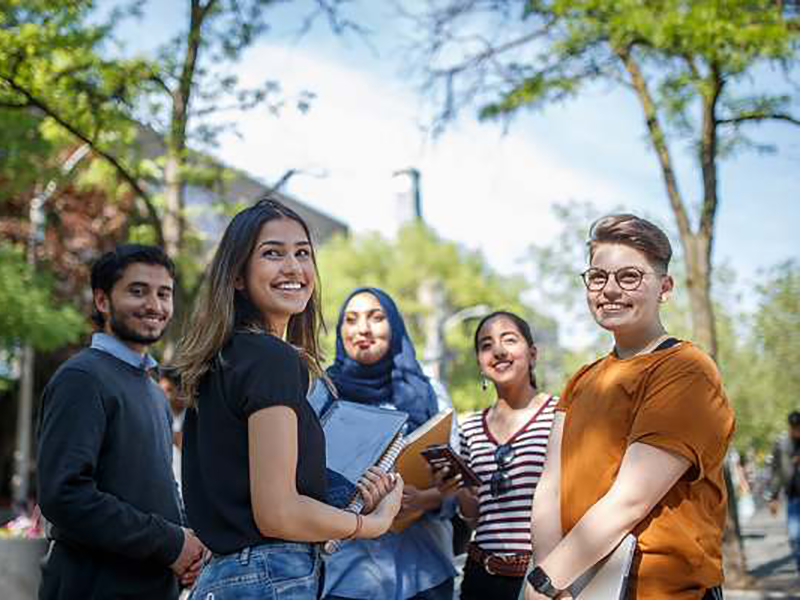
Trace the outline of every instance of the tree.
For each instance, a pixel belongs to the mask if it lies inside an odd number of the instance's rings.
[[[747,335],[734,351],[728,354],[724,345],[721,350],[727,354],[723,366],[726,370],[726,386],[737,410],[738,430],[737,438],[741,449],[767,452],[776,436],[785,430],[787,413],[797,409],[800,396],[800,371],[786,366],[794,364],[800,350],[800,264],[794,259],[769,269],[756,291],[759,297],[758,307],[750,319]]]
[[[501,276],[491,268],[479,253],[467,251],[456,244],[442,239],[424,225],[410,224],[403,227],[395,240],[373,235],[334,238],[319,250],[319,270],[323,275],[323,308],[325,319],[330,326],[324,346],[329,356],[333,355],[336,319],[344,299],[355,287],[372,286],[384,289],[394,298],[404,316],[420,360],[424,360],[430,330],[425,326],[433,308],[425,305],[419,289],[433,281],[443,292],[443,308],[440,325],[463,309],[483,305],[487,310],[506,309],[516,312],[527,319],[534,330],[540,350],[540,361],[537,370],[540,385],[547,387],[560,375],[560,351],[556,344],[557,332],[553,321],[534,311],[520,300],[528,285],[523,279]],[[472,411],[488,405],[491,401],[490,392],[481,392],[472,339],[477,322],[474,318],[456,322],[444,333],[448,349],[445,382],[458,411]]]
[[[763,86],[748,86],[750,79],[763,78],[770,67],[790,76],[800,39],[800,17],[787,9],[788,3],[765,0],[687,0],[607,2],[600,0],[429,0],[427,11],[418,18],[425,36],[424,63],[428,88],[442,93],[441,121],[446,122],[462,108],[473,103],[481,104],[481,118],[508,118],[523,108],[538,108],[576,96],[590,84],[601,81],[631,90],[637,98],[681,239],[695,340],[715,357],[717,342],[710,290],[715,220],[719,206],[718,171],[720,159],[753,143],[743,134],[746,127],[769,120],[800,125],[793,113],[790,93],[766,93]],[[681,191],[674,161],[674,145],[683,141],[692,149],[702,181],[702,198],[689,203]]]
[[[188,185],[219,188],[232,173],[196,151],[214,144],[218,133],[231,124],[219,121],[220,113],[254,108],[263,104],[276,113],[283,104],[278,83],[269,79],[256,89],[244,89],[233,74],[237,59],[268,29],[269,8],[282,3],[278,0],[186,0],[186,23],[158,53],[156,60],[120,56],[109,47],[114,43],[114,27],[121,19],[139,14],[142,3],[133,0],[98,22],[94,0],[66,3],[55,0],[0,0],[0,107],[39,117],[44,138],[89,144],[95,157],[90,172],[83,174],[95,185],[103,185],[114,198],[129,190],[137,197],[129,233],[134,240],[162,245],[177,262],[180,275],[175,286],[178,310],[190,305],[208,254],[196,232],[187,227],[185,193]],[[347,0],[313,0],[299,30],[307,30],[317,18],[324,17],[336,34],[359,27],[342,15]],[[179,310],[170,337],[180,334],[183,310]],[[309,94],[296,99],[300,108],[308,108]],[[157,153],[163,147],[163,158],[152,157],[154,137]],[[138,207],[144,208],[145,219],[137,218]]]
[[[654,152],[681,239],[692,318],[693,338],[716,359],[717,335],[711,293],[714,226],[719,205],[718,172],[720,159],[752,143],[742,132],[749,125],[771,121],[800,124],[792,112],[791,93],[767,93],[746,83],[772,67],[790,77],[800,38],[800,18],[774,0],[628,0],[613,3],[597,0],[428,0],[428,10],[418,19],[424,35],[424,65],[429,89],[443,89],[441,118],[445,123],[462,107],[479,102],[481,118],[509,118],[522,108],[539,108],[574,97],[591,83],[604,82],[634,91],[644,118],[648,140]],[[684,142],[692,149],[703,186],[696,212],[681,191],[673,155],[675,142]],[[726,555],[733,561],[728,571],[734,579],[745,574],[741,544],[731,544],[728,536]]]
[[[75,341],[87,326],[85,320],[74,307],[59,305],[52,298],[53,280],[42,272],[35,272],[27,263],[21,250],[4,242],[0,242],[0,280],[3,284],[0,288],[0,347],[5,353],[6,358],[16,350],[23,343],[30,343],[39,350],[51,350],[67,343]]]
[[[102,22],[89,22],[96,6],[92,0],[78,0],[68,3],[51,0],[24,1],[20,0],[3,0],[0,4],[0,107],[15,114],[19,123],[27,128],[12,133],[42,140],[57,149],[65,145],[88,144],[94,155],[114,177],[116,186],[121,182],[141,199],[147,219],[154,230],[158,241],[163,242],[157,206],[144,186],[134,142],[137,134],[137,127],[131,116],[133,108],[145,91],[141,83],[150,76],[151,66],[142,59],[106,58],[114,24],[131,10],[116,9]],[[51,179],[40,169],[31,169],[31,175],[39,182]]]

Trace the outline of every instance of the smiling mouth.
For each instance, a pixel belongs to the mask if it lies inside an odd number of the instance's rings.
[[[503,372],[511,368],[513,361],[498,361],[492,365],[492,368],[497,371]]]
[[[605,311],[614,312],[621,311],[630,307],[626,304],[616,303],[604,303],[598,305],[598,308]]]
[[[273,286],[273,287],[282,291],[286,291],[290,292],[299,291],[305,288],[305,284],[298,282],[283,282]]]
[[[164,317],[149,315],[144,316],[137,316],[138,319],[148,325],[155,326],[161,325],[164,321]]]

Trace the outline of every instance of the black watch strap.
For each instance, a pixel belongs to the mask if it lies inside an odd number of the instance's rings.
[[[527,576],[527,580],[537,592],[553,599],[557,598],[563,592],[555,587],[549,577],[540,566],[536,566]]]

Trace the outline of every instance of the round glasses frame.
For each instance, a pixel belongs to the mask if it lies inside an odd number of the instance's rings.
[[[595,267],[590,268],[579,275],[588,291],[597,292],[604,290],[612,274],[618,287],[626,291],[634,291],[640,287],[644,276],[649,275],[657,275],[662,276],[665,274],[652,271],[645,271],[637,267],[631,266],[627,267],[623,267],[614,271],[608,271]]]

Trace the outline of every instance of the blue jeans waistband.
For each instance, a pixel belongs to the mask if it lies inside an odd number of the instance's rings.
[[[297,542],[278,540],[274,540],[251,546],[246,547],[238,551],[228,554],[221,554],[213,553],[213,557],[218,558],[232,557],[236,556],[239,562],[244,565],[248,564],[253,553],[260,553],[266,555],[274,553],[281,553],[289,551],[295,551],[299,552],[308,551],[311,555],[316,557],[321,551],[322,543],[301,542]]]

